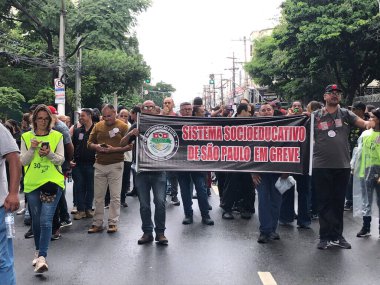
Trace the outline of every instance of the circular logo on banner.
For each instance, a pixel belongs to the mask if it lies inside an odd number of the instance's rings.
[[[154,125],[147,130],[144,135],[144,142],[143,144],[144,152],[151,158],[158,161],[168,160],[175,155],[178,149],[179,145],[179,141],[177,133],[170,127],[166,125]]]

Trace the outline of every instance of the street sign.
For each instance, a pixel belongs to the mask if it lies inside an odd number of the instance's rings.
[[[55,98],[55,103],[58,104],[65,104],[65,85],[58,79],[60,78],[55,78],[57,79],[54,79]]]

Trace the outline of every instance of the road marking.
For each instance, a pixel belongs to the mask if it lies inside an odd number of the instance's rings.
[[[277,285],[277,283],[274,279],[271,273],[269,272],[258,272],[258,274],[263,284],[264,285]]]

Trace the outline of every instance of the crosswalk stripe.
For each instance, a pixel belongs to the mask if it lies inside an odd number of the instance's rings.
[[[274,279],[271,273],[269,272],[258,272],[258,274],[263,284],[264,285],[277,285],[277,283]]]

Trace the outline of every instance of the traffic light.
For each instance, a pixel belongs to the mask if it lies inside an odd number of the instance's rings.
[[[210,74],[209,76],[210,80],[209,78],[209,84],[214,84],[215,83],[214,78],[214,74]]]
[[[152,79],[148,78],[146,80],[145,78],[145,83],[148,84],[150,84],[151,80]]]

